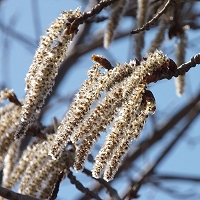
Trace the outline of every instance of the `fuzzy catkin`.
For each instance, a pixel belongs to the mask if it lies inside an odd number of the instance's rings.
[[[143,26],[146,22],[148,17],[148,10],[149,0],[138,0],[137,2],[138,6],[137,17],[137,28],[139,28]],[[141,32],[137,34],[134,37],[135,42],[134,49],[135,55],[137,59],[141,60],[142,55],[141,57],[142,50],[144,47],[144,36],[145,32]]]
[[[130,65],[126,64],[122,66],[118,63],[116,68],[112,70],[106,71],[104,74],[100,73],[99,66],[98,64],[94,65],[88,72],[89,79],[84,82],[81,89],[77,94],[76,97],[64,119],[62,120],[57,132],[57,136],[55,141],[49,153],[53,158],[58,158],[62,150],[66,146],[72,132],[74,132],[77,128],[83,121],[84,118],[88,113],[93,102],[100,97],[100,93],[104,90],[110,90],[112,86],[121,81],[129,75],[131,74],[135,66],[134,62]]]
[[[1,116],[0,117],[1,124],[0,129],[0,149],[1,155],[5,155],[10,145],[13,141],[14,135],[16,131],[19,124],[18,122],[20,118],[21,107],[14,104],[14,103],[10,103],[4,107],[6,108],[1,111],[3,111]]]
[[[49,197],[51,193],[56,179],[57,179],[58,175],[61,171],[67,171],[67,168],[71,167],[73,165],[74,159],[74,152],[66,151],[65,151],[60,158],[61,159],[55,160],[51,159],[51,157],[47,157],[43,160],[43,164],[40,165],[38,170],[37,170],[32,178],[31,182],[28,184],[23,192],[25,194],[27,194],[33,196],[37,196],[38,192],[40,192],[42,197],[40,198],[44,198],[44,193]]]
[[[37,152],[38,148],[37,149],[38,145],[34,144],[36,143],[34,141],[33,144],[27,147],[27,148],[23,153],[23,154],[18,162],[14,167],[12,172],[9,177],[9,178],[5,184],[6,184],[6,188],[12,189],[11,188],[15,185],[18,180],[20,180],[20,176],[23,175],[24,171],[25,171],[28,164],[32,158],[35,152]]]
[[[131,74],[131,75],[125,78],[120,82],[115,84],[112,89],[106,93],[105,98],[99,101],[94,109],[88,114],[84,120],[74,125],[78,127],[76,129],[72,126],[73,129],[69,130],[67,134],[60,132],[58,127],[58,132],[55,140],[51,148],[49,153],[54,159],[58,158],[61,153],[69,140],[70,135],[70,140],[74,143],[80,142],[84,142],[88,141],[89,145],[91,146],[87,148],[87,153],[93,145],[91,141],[91,137],[95,144],[98,137],[99,132],[104,131],[107,126],[111,122],[112,122],[117,113],[118,110],[131,94],[138,94],[137,87],[138,85],[142,84],[146,85],[145,78],[147,75],[151,75],[155,70],[160,70],[168,64],[169,60],[166,56],[163,55],[161,51],[156,51],[152,54],[150,54],[147,60],[142,61]],[[80,147],[78,153],[83,152],[83,151]],[[73,111],[69,117],[73,116]],[[86,159],[84,155],[84,157],[81,162]],[[91,132],[92,136],[88,136]],[[81,169],[83,165],[79,165]],[[67,122],[66,127],[69,127]],[[85,101],[83,98],[81,101]],[[87,135],[90,139],[88,140]]]
[[[176,46],[176,55],[177,65],[179,66],[185,62],[186,49],[187,45],[187,37],[185,33],[184,33],[180,35],[179,36],[179,40],[180,40],[178,44]],[[185,75],[181,75],[175,78],[175,80],[176,92],[177,96],[181,97],[184,92],[185,82]]]
[[[61,154],[62,150],[66,146],[69,139],[70,134],[71,134],[79,123],[81,123],[85,116],[88,112],[90,109],[91,104],[97,99],[100,97],[100,92],[104,89],[105,79],[101,77],[103,76],[100,72],[98,63],[92,67],[92,68],[88,73],[89,79],[84,82],[81,89],[80,90],[76,95],[76,97],[64,119],[62,120],[60,125],[58,128],[57,132],[57,136],[54,143],[53,144],[50,152],[49,153],[53,158],[57,158]]]
[[[112,41],[114,37],[114,33],[118,25],[121,18],[122,17],[126,6],[127,0],[120,0],[113,5],[114,6],[108,20],[107,28],[106,28],[104,36],[104,48],[108,48]]]
[[[20,145],[20,141],[14,141],[9,147],[8,151],[4,159],[3,177],[2,182],[2,186],[6,188],[12,189],[8,187],[10,186],[8,185],[7,185],[10,175],[13,170],[14,166],[16,163],[18,156],[19,149]]]
[[[141,87],[140,85],[140,92],[138,89],[138,93],[129,97],[128,102],[124,104],[120,110],[121,110],[119,116],[115,119],[113,127],[111,128],[111,132],[109,133],[103,146],[100,150],[98,154],[95,159],[95,163],[92,172],[92,176],[96,178],[100,178],[101,174],[107,163],[110,158],[120,142],[128,130],[128,128],[134,119],[135,115],[135,112],[139,106],[142,100],[142,93],[144,92],[144,88],[145,84]]]
[[[25,99],[24,105],[22,107],[20,124],[16,133],[15,136],[16,139],[22,138],[28,128],[28,126],[32,124],[37,117],[38,113],[40,113],[40,110],[43,105],[47,95],[51,92],[54,82],[56,75],[57,75],[60,64],[66,55],[66,51],[75,34],[75,33],[68,34],[65,31],[67,19],[80,16],[81,14],[78,9],[74,11],[63,12],[50,27],[47,31],[47,35],[42,37],[41,36],[41,41],[35,56],[32,64],[26,77],[26,87],[25,89],[27,93]]]
[[[47,140],[40,143],[36,144],[36,148],[33,148],[33,152],[29,152],[32,154],[32,158],[29,162],[24,173],[23,174],[19,187],[19,192],[22,193],[24,192],[26,188],[29,184],[31,181],[33,174],[36,175],[38,174],[36,173],[40,170],[40,166],[42,166],[47,158],[48,157],[48,153],[49,143],[51,143],[54,138],[54,135],[47,135]]]
[[[121,143],[120,141],[112,154],[112,155],[106,164],[106,168],[105,169],[103,178],[107,181],[111,181],[114,177],[114,176],[117,171],[117,170],[121,164],[122,161],[124,157],[127,153],[131,143],[132,143],[133,140],[137,139],[140,132],[142,130],[147,118],[149,113],[152,113],[152,110],[155,110],[154,105],[155,107],[155,103],[154,99],[150,99],[150,101],[148,102],[142,102],[142,103],[137,112],[137,114],[131,119],[130,117],[129,123],[127,127],[124,131],[125,131],[125,134],[121,141]]]

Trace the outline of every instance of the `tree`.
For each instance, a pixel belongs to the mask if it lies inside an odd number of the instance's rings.
[[[168,180],[174,181],[199,182],[199,175],[191,176],[187,174],[167,174],[159,173],[160,164],[168,154],[179,141],[184,142],[183,137],[198,116],[200,95],[197,89],[194,96],[185,100],[185,104],[164,116],[165,123],[159,123],[158,113],[154,114],[158,100],[148,85],[159,85],[163,79],[172,82],[171,78],[176,77],[175,81],[178,95],[180,96],[184,93],[185,73],[191,73],[190,69],[200,64],[200,55],[198,51],[193,54],[190,60],[187,60],[187,51],[191,51],[192,47],[188,37],[189,30],[198,30],[199,26],[198,21],[199,13],[196,9],[198,3],[194,1],[153,1],[145,0],[137,1],[117,0],[106,0],[102,1],[90,1],[84,13],[79,8],[69,11],[63,11],[46,31],[46,35],[40,38],[40,42],[26,77],[25,98],[21,100],[17,98],[16,92],[6,88],[7,82],[3,81],[0,96],[2,103],[0,112],[1,118],[1,140],[0,145],[2,172],[2,186],[0,190],[0,196],[11,199],[29,199],[33,198],[48,199],[55,199],[64,179],[69,179],[83,195],[78,199],[86,199],[90,198],[99,199],[133,199],[143,195],[142,188],[148,183],[176,198],[189,197],[197,195],[194,191],[185,193],[180,191],[176,188],[167,187],[163,184]],[[77,61],[88,56],[87,52],[91,53],[91,57],[94,64],[88,72],[88,76],[75,96],[64,118],[58,120],[51,111],[50,118],[54,120],[52,124],[46,126],[43,122],[45,115],[52,106],[52,99],[56,97],[59,86],[71,68],[84,64]],[[129,62],[122,64],[117,60],[111,61],[113,56],[109,56],[109,46],[121,38],[129,38],[129,43],[133,44],[133,59]],[[12,26],[7,30],[5,24],[1,22],[1,30],[9,32],[15,39],[26,45],[32,45],[21,33],[16,33]],[[151,119],[152,123],[146,126],[151,126],[151,135],[140,137],[140,133],[147,121]],[[92,188],[87,188],[83,179],[77,181],[77,176],[82,173],[86,174],[89,182],[96,181]],[[136,164],[144,154],[153,154],[153,160],[146,163]],[[94,54],[95,50],[103,46],[106,50],[104,56]],[[105,31],[95,34],[94,30],[100,27],[100,23],[106,23]],[[66,97],[57,98],[56,102],[63,101],[71,101],[69,93]],[[120,192],[117,184],[123,181],[124,188]],[[13,187],[18,184],[18,193],[12,192]],[[128,21],[135,21],[135,27],[128,25]],[[165,138],[171,134],[173,129],[175,136],[169,139]],[[160,85],[159,92],[165,92],[166,88]],[[156,144],[164,142],[161,151]],[[106,131],[105,143],[98,139],[104,136]],[[127,30],[122,29],[122,20],[125,24]],[[152,33],[155,35],[151,41],[148,40]],[[165,55],[169,48],[172,52]],[[170,42],[176,46],[166,44]],[[83,171],[75,174],[74,171]],[[33,3],[34,7],[38,3]],[[88,163],[92,163],[92,167]]]

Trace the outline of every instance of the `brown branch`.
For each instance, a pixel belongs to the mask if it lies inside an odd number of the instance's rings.
[[[82,24],[91,17],[95,15],[100,13],[104,8],[118,1],[119,0],[104,0],[104,1],[102,0],[101,2],[96,5],[92,9],[91,11],[85,12],[84,12],[82,16],[79,17],[74,19],[74,18],[69,19],[68,21],[71,22],[71,23],[70,27],[68,31],[70,32],[74,32],[75,30],[75,33],[78,29],[78,27],[81,23]]]
[[[141,32],[145,30],[149,30],[150,28],[159,18],[169,7],[170,5],[173,1],[174,0],[168,0],[168,1],[165,5],[162,10],[157,13],[156,16],[155,16],[149,21],[140,28],[136,29],[132,31],[131,30],[131,34],[135,34]]]
[[[12,200],[39,200],[39,199],[26,195],[20,194],[12,191],[8,189],[4,188],[0,186],[0,196],[1,196],[7,199]]]
[[[174,72],[170,71],[166,74],[161,76],[159,80],[166,79],[171,79],[173,77],[178,77],[179,75],[183,75],[190,70],[190,68],[194,67],[198,64],[200,64],[200,53],[197,54],[191,58],[192,59],[188,62],[183,64],[176,70]]]
[[[102,200],[101,199],[98,195],[91,191],[87,188],[86,188],[81,184],[83,183],[81,183],[77,180],[76,179],[76,178],[69,169],[69,173],[67,175],[71,183],[75,185],[77,189],[85,194],[90,197],[98,200]]]
[[[117,200],[121,200],[121,199],[118,194],[116,190],[110,186],[110,184],[103,179],[102,178],[96,179],[92,177],[92,173],[88,170],[85,168],[84,168],[83,172],[100,183],[103,187],[105,187],[110,195],[110,197],[113,197],[111,198]]]
[[[172,175],[164,174],[158,174],[160,175],[156,175],[152,176],[156,178],[154,179],[164,180],[168,180],[172,181],[170,180],[179,181],[187,181],[196,182],[200,183],[200,177],[194,176],[187,176],[184,174],[185,175],[170,174]]]

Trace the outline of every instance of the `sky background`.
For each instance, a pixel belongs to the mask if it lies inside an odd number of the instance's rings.
[[[4,84],[8,89],[12,88],[19,99],[23,98],[25,94],[24,89],[25,83],[24,79],[31,63],[41,35],[45,35],[45,29],[47,29],[52,21],[56,19],[63,10],[75,9],[79,6],[81,6],[81,2],[77,0],[22,0],[18,1],[14,0],[5,0],[0,7],[0,23],[1,27],[0,34],[0,85]],[[199,135],[200,125],[198,116],[197,123],[194,123],[185,136],[184,141],[175,146],[158,168],[160,173],[167,173],[193,175],[199,174],[200,164],[199,152],[200,150],[200,134]],[[116,42],[107,50],[101,48],[97,49],[81,58],[68,73],[58,90],[57,96],[72,95],[79,89],[82,82],[87,78],[86,73],[89,68],[93,65],[91,58],[92,54],[106,55],[112,55],[111,61],[113,65],[117,62],[123,63],[128,62],[133,59],[131,37],[125,39],[121,39]],[[171,114],[183,107],[186,102],[199,90],[200,83],[199,74],[200,70],[197,66],[187,74],[187,80],[186,91],[182,98],[177,97],[175,93],[175,88],[173,80],[168,81],[164,80],[150,86],[149,88],[153,93],[156,99],[157,107],[155,118],[157,122],[157,126],[166,122],[166,116]],[[173,198],[150,184],[146,184],[140,189],[139,193],[141,196],[137,199],[142,200],[149,199],[158,200],[162,199],[169,200]],[[66,178],[60,189],[58,198],[62,200],[76,200],[81,194]],[[54,116],[61,120],[67,109],[68,105],[64,102],[54,106],[45,117],[43,120],[43,124],[51,124]],[[192,56],[199,53],[199,46],[196,42],[200,35],[190,30],[187,31],[190,48],[187,52],[186,62]],[[164,183],[168,187],[177,188],[186,192],[187,190],[190,192],[199,190],[199,184],[192,183],[168,182]],[[159,150],[162,150],[164,142],[157,144],[152,152],[147,154],[142,158],[138,159],[138,163],[135,163],[137,169],[148,161],[155,158]],[[162,47],[164,53],[168,55],[173,59],[174,40],[166,42],[166,45]],[[25,36],[30,45],[26,45],[13,37],[11,29]],[[84,187],[90,187],[92,182],[84,174],[80,173],[76,176],[78,180],[84,180]],[[150,123],[147,123],[139,140],[151,133],[152,128]],[[121,192],[126,185],[122,178],[114,187]],[[132,22],[127,20],[119,27],[128,30]],[[154,36],[154,33],[150,33],[146,39],[146,50],[151,40]],[[199,140],[195,145],[189,143],[189,138],[198,138]],[[166,138],[166,141],[171,139],[176,132],[174,129]],[[104,29],[105,23],[98,24],[98,29]],[[134,169],[129,175],[136,176]],[[200,193],[193,198],[200,199]],[[181,124],[176,126],[178,131],[178,129]],[[37,29],[34,27],[37,22]],[[98,30],[93,30],[94,34]],[[92,167],[88,163],[88,168]],[[85,9],[82,6],[82,11]],[[33,19],[37,16],[36,20]]]

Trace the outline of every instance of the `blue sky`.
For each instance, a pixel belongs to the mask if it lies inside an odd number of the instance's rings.
[[[12,88],[19,98],[23,98],[25,94],[24,89],[25,83],[24,79],[31,63],[38,44],[39,37],[45,33],[45,29],[47,29],[52,21],[64,10],[76,9],[80,5],[80,1],[76,0],[26,0],[14,1],[16,0],[8,0],[3,2],[0,8],[0,19],[3,24],[26,36],[27,40],[31,41],[32,45],[25,45],[1,31],[0,34],[1,47],[0,52],[0,84],[5,83],[7,88]],[[193,96],[200,86],[199,73],[200,68],[196,67],[187,74],[187,80],[186,91],[182,98],[177,97],[175,93],[175,88],[173,80],[168,81],[164,80],[157,84],[153,84],[149,87],[155,96],[157,104],[157,110],[155,117],[158,121],[158,125],[166,120],[166,115],[170,115],[180,108]],[[111,54],[114,62],[128,62],[132,57],[130,49],[130,38],[122,39],[115,43],[107,50],[100,48],[80,59],[79,61],[67,75],[58,90],[58,95],[72,94],[77,91],[81,84],[86,78],[86,73],[92,64],[91,58],[92,54],[106,55]],[[176,145],[173,150],[159,166],[159,172],[163,173],[184,174],[191,175],[200,174],[200,161],[199,157],[200,145],[191,145],[187,143],[187,137],[199,137],[199,131],[200,125],[196,122],[190,129],[185,137],[185,141]],[[164,199],[169,200],[173,198],[147,183],[139,192],[140,195],[139,200],[151,199],[156,200]],[[59,199],[72,200],[76,199],[80,193],[66,180],[62,186],[59,195]],[[191,46],[187,52],[186,60],[198,52],[199,48],[195,42],[200,35],[188,30],[188,37],[191,42]],[[52,109],[50,115],[46,116],[43,122],[47,124],[51,123],[54,115],[60,120],[68,106],[64,104]],[[135,164],[138,168],[149,160],[153,160],[158,151],[162,149],[164,144],[159,142],[151,153],[148,153]],[[193,183],[189,184],[169,181],[165,183],[168,187],[177,187],[181,190],[187,190],[191,188],[198,190],[199,185]],[[38,30],[35,29],[33,17],[33,1],[37,2],[39,10],[38,15]],[[163,48],[164,53],[169,55],[173,58],[172,52],[174,47],[174,40],[167,43]],[[80,173],[76,175],[80,181],[84,179],[84,185],[90,187],[89,179],[84,175]],[[147,124],[142,134],[141,138],[150,133],[151,126]],[[123,189],[126,185],[121,180],[114,187]],[[124,22],[121,28],[125,29],[132,24],[130,22]],[[173,130],[166,140],[170,140],[177,131]],[[147,39],[147,46],[153,36],[151,33]],[[135,175],[134,170],[129,174]],[[177,127],[178,130],[181,125],[180,123]],[[103,26],[101,23],[99,27]]]

